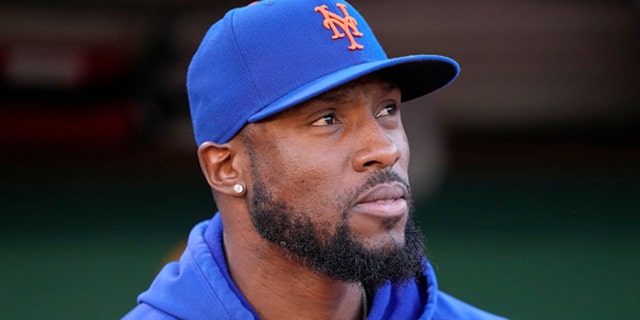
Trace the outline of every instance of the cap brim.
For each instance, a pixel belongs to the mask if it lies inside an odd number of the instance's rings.
[[[248,122],[256,122],[289,108],[304,102],[316,96],[362,76],[375,72],[380,72],[400,88],[403,102],[411,100],[435,91],[447,85],[456,78],[459,72],[459,66],[455,61],[447,57],[435,55],[414,55],[360,64],[326,75],[307,84],[293,91],[270,104],[250,117]]]

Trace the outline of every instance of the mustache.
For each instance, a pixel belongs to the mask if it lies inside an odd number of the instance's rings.
[[[350,193],[348,203],[353,203],[358,199],[361,194],[374,187],[381,184],[389,183],[393,183],[395,182],[401,184],[405,189],[407,193],[407,199],[411,199],[412,197],[410,185],[408,181],[390,168],[385,168],[385,169],[371,173],[363,184]]]
[[[369,176],[363,185],[357,188],[357,195],[377,185],[387,183],[395,182],[399,183],[404,186],[404,188],[410,193],[410,185],[408,181],[390,168],[387,168],[380,171],[376,171]]]

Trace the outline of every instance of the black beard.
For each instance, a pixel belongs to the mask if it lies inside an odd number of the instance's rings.
[[[423,263],[424,251],[422,234],[413,221],[413,204],[408,196],[409,216],[405,229],[405,244],[389,245],[373,249],[368,249],[355,240],[347,223],[348,211],[343,209],[342,220],[336,227],[333,234],[319,228],[310,218],[313,213],[297,211],[281,201],[275,201],[253,165],[253,180],[252,193],[248,202],[250,216],[256,229],[262,237],[282,248],[288,257],[301,263],[308,268],[341,281],[362,284],[368,293],[372,293],[378,288],[388,282],[397,285],[405,284],[412,279],[421,280],[425,267]],[[383,170],[370,177],[365,185],[355,191],[349,198],[355,199],[358,193],[378,184],[388,182],[401,182],[408,188],[408,183],[393,171]],[[382,224],[389,230],[398,223],[398,219],[390,219]],[[347,199],[344,204],[350,204]]]

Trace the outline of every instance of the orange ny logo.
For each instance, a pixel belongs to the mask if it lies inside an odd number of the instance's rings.
[[[335,5],[342,10],[344,17],[339,16],[339,15],[329,11],[326,5],[315,7],[314,11],[322,14],[324,18],[323,25],[327,30],[333,30],[332,40],[343,38],[346,36],[350,42],[348,49],[352,50],[363,49],[363,46],[355,41],[354,37],[362,37],[363,35],[357,28],[357,21],[351,16],[349,14],[346,9],[346,5],[339,3]],[[338,30],[338,27],[343,30],[344,34]]]

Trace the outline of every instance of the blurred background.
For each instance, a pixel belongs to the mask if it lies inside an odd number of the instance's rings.
[[[640,5],[639,1],[517,0],[470,1],[352,0],[366,18],[390,56],[423,53],[444,54],[457,60],[463,69],[458,79],[446,89],[410,103],[402,112],[412,148],[412,177],[419,222],[427,237],[428,254],[437,271],[441,289],[480,307],[516,319],[640,319],[640,274]],[[0,5],[0,315],[4,319],[118,319],[134,306],[137,294],[145,290],[172,251],[180,247],[194,223],[212,216],[216,210],[196,159],[184,83],[188,62],[209,25],[230,9],[247,1],[96,0],[4,1]]]

